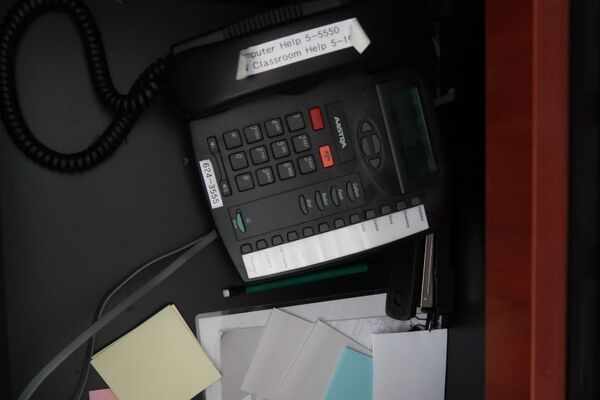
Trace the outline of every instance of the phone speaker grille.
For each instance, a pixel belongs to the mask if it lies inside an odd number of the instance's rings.
[[[275,9],[265,13],[243,20],[224,29],[224,36],[228,39],[256,32],[272,26],[276,25],[302,17],[303,13],[300,5],[296,4]]]

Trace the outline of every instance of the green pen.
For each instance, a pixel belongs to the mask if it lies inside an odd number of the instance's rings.
[[[240,294],[246,294],[262,292],[270,290],[330,279],[338,277],[351,275],[359,273],[367,272],[369,268],[368,264],[364,263],[360,263],[333,268],[322,271],[314,272],[303,275],[292,277],[279,279],[263,283],[252,284],[245,286],[240,286],[223,289],[222,294],[225,299]]]

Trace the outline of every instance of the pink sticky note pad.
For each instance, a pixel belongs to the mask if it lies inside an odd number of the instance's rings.
[[[110,389],[101,389],[103,390],[98,390],[90,391],[89,394],[89,399],[92,400],[118,400],[118,399]]]

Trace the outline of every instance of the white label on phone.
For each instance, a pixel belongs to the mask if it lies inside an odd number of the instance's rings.
[[[242,255],[243,262],[249,278],[263,277],[323,263],[371,249],[429,229],[429,226],[424,206],[420,205],[411,208],[312,236]]]
[[[240,80],[245,79],[249,76],[258,74],[298,62],[348,48],[354,47],[358,53],[362,53],[370,44],[370,40],[356,18],[352,18],[298,33],[246,48],[240,52],[236,79]]]
[[[211,161],[207,159],[199,162],[199,165],[204,182],[208,199],[212,209],[219,208],[223,206],[223,204],[219,187],[218,181],[217,181]]]

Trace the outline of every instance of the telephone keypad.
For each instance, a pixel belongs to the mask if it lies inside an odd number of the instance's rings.
[[[237,190],[241,192],[270,184],[279,180],[283,181],[314,172],[321,168],[329,168],[334,166],[332,146],[328,144],[314,149],[311,142],[311,135],[316,133],[307,132],[304,114],[301,110],[279,118],[273,118],[262,122],[257,122],[246,125],[239,129],[233,129],[222,134],[225,151],[221,148],[217,137],[212,136],[207,139],[208,148],[211,154],[220,155],[232,171],[236,173],[235,178]],[[225,173],[225,187],[222,187],[223,195],[228,196],[232,194]],[[338,200],[337,196],[331,198],[337,206]]]

